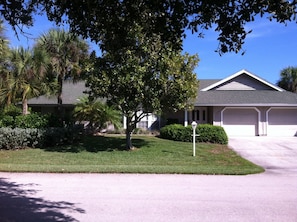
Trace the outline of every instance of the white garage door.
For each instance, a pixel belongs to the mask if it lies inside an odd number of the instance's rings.
[[[268,111],[268,120],[267,135],[270,136],[293,136],[297,135],[297,109],[284,109],[272,108],[272,109]]]
[[[258,113],[255,109],[251,108],[240,109],[230,108],[226,108],[223,112],[223,126],[228,136],[253,136],[258,135]]]

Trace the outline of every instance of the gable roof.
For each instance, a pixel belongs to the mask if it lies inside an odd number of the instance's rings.
[[[278,106],[297,107],[297,94],[285,90],[268,82],[257,76],[245,70],[242,70],[224,79],[220,80],[199,80],[198,96],[194,105],[197,106]],[[255,88],[251,87],[245,87],[244,84],[247,83],[251,83],[256,86]],[[237,90],[228,86],[233,83],[233,79],[236,84]],[[249,81],[243,81],[238,83],[239,78],[244,79]]]
[[[228,77],[206,87],[201,90],[202,91],[208,91],[212,90],[229,82],[242,75],[246,75],[251,78],[255,81],[260,83],[273,90],[280,91],[284,91],[283,89],[270,83],[263,79],[248,71],[243,69],[243,70],[240,71]]]

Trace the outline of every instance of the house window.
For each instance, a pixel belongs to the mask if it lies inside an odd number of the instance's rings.
[[[192,121],[199,121],[200,119],[200,111],[198,110],[193,110],[192,113]]]
[[[206,112],[207,111],[203,110],[202,115],[202,120],[205,121],[206,119]]]
[[[199,121],[200,119],[200,110],[196,110],[196,120]]]

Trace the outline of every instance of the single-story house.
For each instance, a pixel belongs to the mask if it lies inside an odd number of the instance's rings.
[[[224,127],[225,130],[229,136],[297,136],[297,94],[285,90],[257,76],[246,70],[242,70],[221,80],[216,80],[212,79],[208,80],[202,79],[199,84],[198,95],[195,101],[193,110],[184,110],[166,115],[166,119],[162,121],[155,115],[149,114],[140,121],[137,126],[139,128],[154,129],[159,127],[161,122],[165,122],[170,119],[173,122],[179,123],[186,126],[195,120],[198,124],[207,123]],[[84,82],[74,83],[65,81],[63,88],[63,106],[67,112],[72,111],[79,98],[83,96],[86,89]],[[41,95],[41,97],[32,99],[27,102],[33,111],[38,111],[44,113],[55,112],[57,105],[57,97],[48,98]],[[123,124],[125,129],[125,120]]]
[[[61,106],[65,113],[65,117],[70,116],[75,106],[79,102],[79,98],[87,96],[84,92],[88,90],[85,85],[85,81],[79,81],[74,83],[70,80],[66,80],[63,84],[62,97],[63,102]],[[44,114],[51,113],[56,113],[57,115],[58,109],[57,96],[42,96],[34,98],[28,100],[28,105],[32,111],[37,112]],[[149,113],[143,117],[140,122],[137,123],[137,128],[140,128],[152,130],[159,128],[159,117],[153,114]],[[123,128],[126,128],[126,124],[125,117],[123,117]]]
[[[200,85],[198,91],[198,96],[195,101],[193,110],[180,111],[176,113],[169,115],[168,118],[175,119],[180,123],[186,125],[191,124],[192,121],[196,121],[198,124],[205,123],[221,126],[225,129],[226,133],[230,136],[297,136],[297,94],[285,90],[275,85],[270,83],[246,70],[242,70],[221,80],[200,80]]]

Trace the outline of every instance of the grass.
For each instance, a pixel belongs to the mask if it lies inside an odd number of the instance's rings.
[[[240,157],[225,145],[196,143],[196,156],[192,157],[192,143],[179,142],[166,140],[150,136],[133,136],[133,145],[138,149],[131,151],[125,151],[125,138],[118,136],[96,136],[85,138],[82,143],[76,145],[60,147],[55,147],[43,149],[2,150],[0,152],[0,171],[19,172],[80,173],[145,173],[168,174],[172,173],[179,174],[211,174],[242,175],[258,173],[265,171],[262,168]]]

